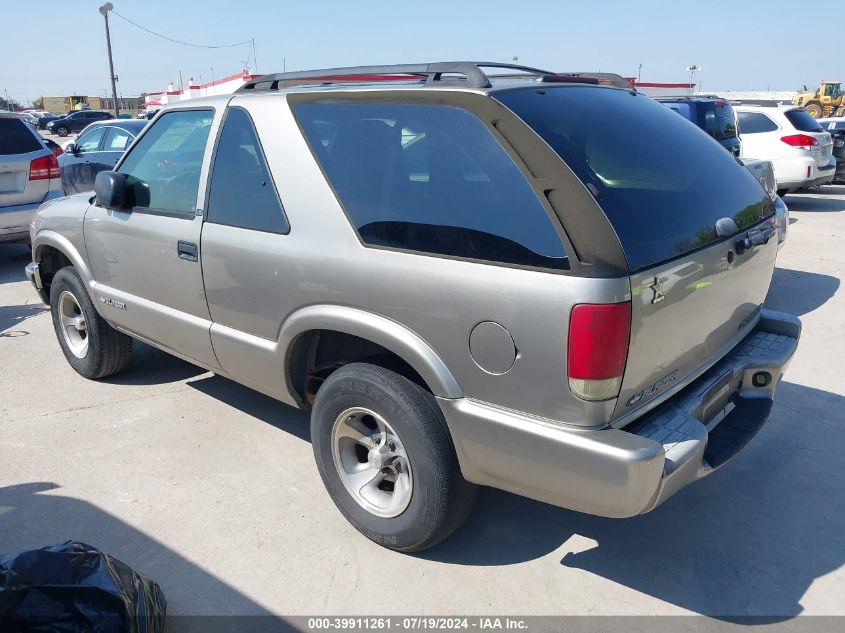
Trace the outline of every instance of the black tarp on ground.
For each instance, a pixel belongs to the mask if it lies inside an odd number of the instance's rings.
[[[69,541],[63,544],[11,555],[0,555],[0,631],[30,633],[164,633],[166,601],[156,582],[136,572],[124,563],[84,543]]]

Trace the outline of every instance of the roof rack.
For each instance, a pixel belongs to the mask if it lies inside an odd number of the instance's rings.
[[[400,79],[418,78],[425,81],[425,85],[456,85],[475,88],[491,88],[489,77],[480,68],[493,68],[517,71],[541,77],[556,74],[550,71],[525,66],[493,62],[439,62],[440,63],[345,67],[263,75],[242,85],[236,92],[264,91],[277,90],[282,87],[304,83],[331,83],[335,81],[371,80],[374,76],[381,80],[393,78]]]

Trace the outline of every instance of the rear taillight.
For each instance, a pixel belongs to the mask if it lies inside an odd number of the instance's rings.
[[[603,400],[618,397],[626,362],[629,343],[631,322],[631,302],[610,304],[581,304],[574,307],[570,315],[568,349],[568,375],[570,390],[579,397],[588,400]]]
[[[808,150],[819,145],[818,139],[804,134],[798,134],[781,137],[781,141],[795,148]]]
[[[60,178],[60,171],[57,159],[52,152],[51,154],[32,160],[30,164],[29,177],[30,181],[56,178]]]

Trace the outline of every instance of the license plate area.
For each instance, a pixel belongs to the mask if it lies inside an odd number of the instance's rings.
[[[0,172],[0,194],[16,193],[20,193],[23,191],[22,184],[21,172],[15,171],[7,171],[5,172]]]
[[[734,396],[739,391],[741,384],[741,374],[737,374],[734,370],[728,369],[708,388],[701,399],[701,403],[694,414],[697,419],[706,425],[716,420],[722,414],[728,413]]]

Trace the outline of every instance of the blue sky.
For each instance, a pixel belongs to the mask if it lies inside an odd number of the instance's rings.
[[[642,81],[686,82],[686,67],[693,63],[703,68],[698,77],[704,90],[733,89],[797,89],[826,78],[845,79],[838,55],[818,55],[833,46],[809,45],[802,34],[809,23],[812,30],[836,29],[835,24],[805,8],[796,11],[794,0],[749,0],[745,2],[664,0],[570,2],[566,1],[507,2],[467,0],[365,1],[316,0],[297,2],[258,0],[113,0],[115,10],[136,22],[171,37],[201,44],[225,44],[255,38],[258,72],[281,72],[284,58],[288,70],[347,65],[474,59],[510,61],[516,55],[521,63],[558,70],[603,70],[633,77],[642,63]],[[104,94],[108,80],[103,19],[97,11],[103,0],[43,0],[39,3],[4,1],[1,28],[4,53],[0,61],[0,90],[23,102],[41,95]],[[130,95],[165,89],[168,82],[191,76],[198,82],[217,78],[238,72],[249,55],[249,47],[211,50],[191,48],[165,42],[113,16],[112,37],[119,94]]]

